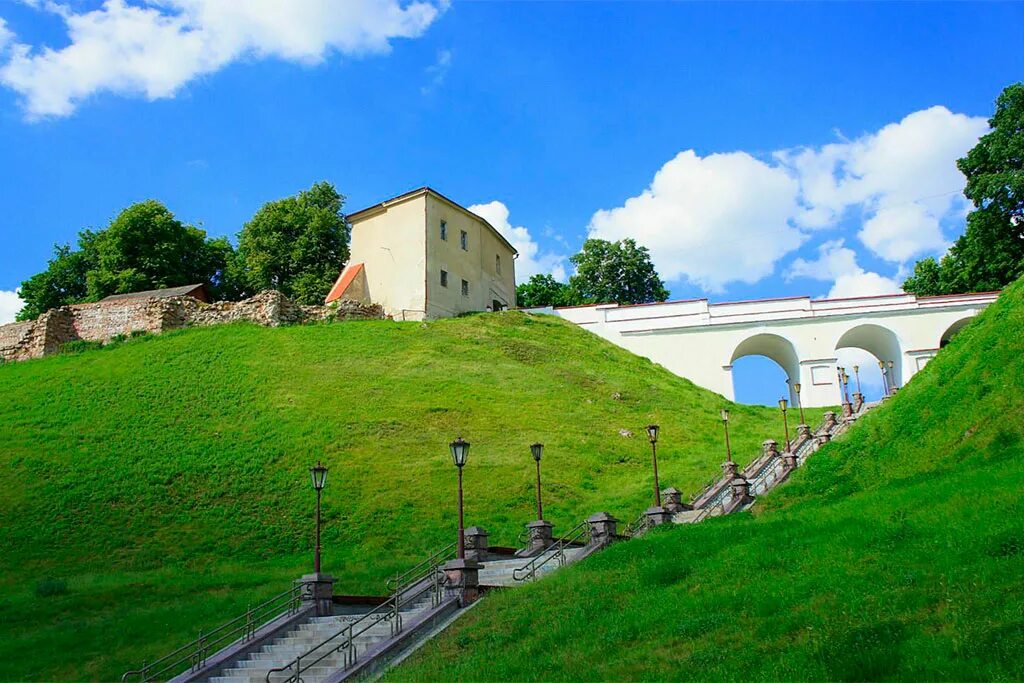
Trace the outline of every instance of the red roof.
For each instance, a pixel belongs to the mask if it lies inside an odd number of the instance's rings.
[[[343,270],[325,300],[325,304],[340,299],[346,290],[355,278],[363,269],[363,263],[348,264]]]

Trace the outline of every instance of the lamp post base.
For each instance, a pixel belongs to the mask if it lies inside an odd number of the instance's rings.
[[[479,570],[481,565],[473,559],[453,559],[443,565],[443,570],[446,576],[448,589],[458,593],[460,597],[460,604],[465,607],[476,601],[480,597],[479,580]]]
[[[315,603],[316,616],[330,616],[333,612],[333,584],[335,580],[333,576],[321,573],[304,574],[297,582],[301,584],[300,598],[303,604]]]

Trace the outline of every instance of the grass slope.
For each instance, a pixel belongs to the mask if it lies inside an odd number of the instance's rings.
[[[1024,280],[1013,286],[887,404],[872,413],[843,438],[821,450],[791,482],[760,501],[750,513],[689,527],[663,528],[639,540],[624,543],[523,590],[492,596],[388,678],[394,681],[453,680],[882,680],[1024,680],[1024,405]]]
[[[339,592],[381,594],[385,578],[454,538],[454,474],[446,444],[460,434],[473,443],[466,471],[467,523],[487,527],[494,545],[513,545],[523,524],[533,518],[533,465],[527,445],[544,441],[545,516],[563,531],[587,514],[604,509],[629,520],[649,504],[651,473],[643,426],[654,420],[663,426],[659,461],[663,483],[691,492],[716,472],[722,453],[718,397],[560,320],[507,313],[429,323],[366,322],[274,329],[235,324],[138,339],[107,348],[0,367],[0,679],[116,679],[123,671],[172,649],[263,597],[279,592],[310,566],[312,492],[306,471],[319,458],[331,467],[324,499],[324,569],[339,577]],[[754,457],[762,439],[782,431],[776,410],[732,405],[734,448],[741,461]],[[620,428],[638,435],[623,439]]]

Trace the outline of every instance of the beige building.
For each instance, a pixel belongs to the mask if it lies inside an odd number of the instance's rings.
[[[387,314],[398,320],[420,320],[454,316],[465,312],[503,309],[516,306],[514,263],[518,251],[487,221],[430,188],[423,187],[346,216],[352,228],[350,260],[326,300],[349,299],[381,305]]]

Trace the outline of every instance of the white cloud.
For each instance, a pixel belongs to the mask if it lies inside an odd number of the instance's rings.
[[[0,55],[4,52],[7,46],[13,42],[15,37],[13,33],[7,28],[5,20],[0,16]]]
[[[985,118],[952,113],[944,107],[935,106],[909,115],[898,122],[886,125],[876,133],[814,149],[808,148],[780,151],[775,156],[780,163],[790,168],[800,183],[804,212],[796,218],[800,225],[811,229],[832,227],[850,211],[858,212],[863,224],[858,236],[864,245],[886,260],[901,263],[919,255],[943,251],[948,246],[941,229],[941,221],[962,215],[966,201],[960,194],[965,181],[955,164],[956,159],[964,155],[988,129]]]
[[[59,49],[29,46],[14,41],[8,61],[0,67],[0,83],[20,94],[29,118],[70,115],[84,99],[98,92],[143,96],[150,100],[171,97],[189,81],[241,59],[277,58],[308,64],[319,63],[332,53],[351,55],[386,52],[393,38],[419,37],[447,6],[446,0],[419,0],[403,3],[399,0],[288,0],[246,0],[242,2],[218,0],[105,0],[98,9],[78,13],[68,4],[49,2],[37,5],[41,9],[60,16],[67,26],[69,44]]]
[[[452,51],[447,49],[438,51],[436,62],[426,68],[425,72],[429,78],[429,82],[421,88],[421,93],[426,96],[441,86],[444,82],[451,67],[453,55]]]
[[[901,267],[919,255],[941,253],[949,245],[942,228],[945,223],[962,219],[966,204],[960,193],[966,181],[955,164],[988,128],[984,118],[955,114],[940,105],[911,114],[872,133],[815,148],[781,149],[764,162],[741,151],[700,157],[692,150],[681,152],[657,171],[649,187],[617,208],[595,212],[588,227],[590,236],[613,240],[632,237],[649,248],[656,266],[666,281],[689,281],[714,294],[732,282],[753,283],[774,272],[777,262],[819,230],[836,230],[852,217],[859,241],[876,255]],[[835,277],[834,293],[844,295],[891,290],[895,280],[858,269],[850,269]]]
[[[692,149],[680,153],[657,172],[650,186],[642,193],[614,209],[597,211],[590,220],[589,236],[613,241],[632,237],[649,249],[661,276],[668,281],[685,279],[711,292],[719,292],[731,281],[753,283],[772,273],[776,261],[800,245],[804,238],[790,220],[799,210],[796,199],[798,184],[784,169],[768,164],[742,152],[698,156]]]
[[[0,290],[0,324],[6,324],[14,321],[16,314],[20,311],[24,304],[16,291],[10,291]]]
[[[828,298],[836,298],[870,296],[898,293],[902,291],[897,281],[874,272],[866,271],[858,265],[856,253],[845,245],[844,240],[834,240],[823,243],[818,249],[818,258],[812,262],[798,257],[791,265],[786,275],[787,282],[800,276],[823,281],[833,281],[833,285],[827,295]]]
[[[525,282],[534,274],[552,274],[556,280],[565,281],[566,275],[566,260],[564,256],[547,252],[541,254],[539,246],[533,239],[526,227],[512,225],[509,220],[510,212],[506,205],[499,201],[492,201],[485,204],[471,205],[468,210],[484,218],[508,240],[519,253],[515,266],[516,279],[519,284]]]

